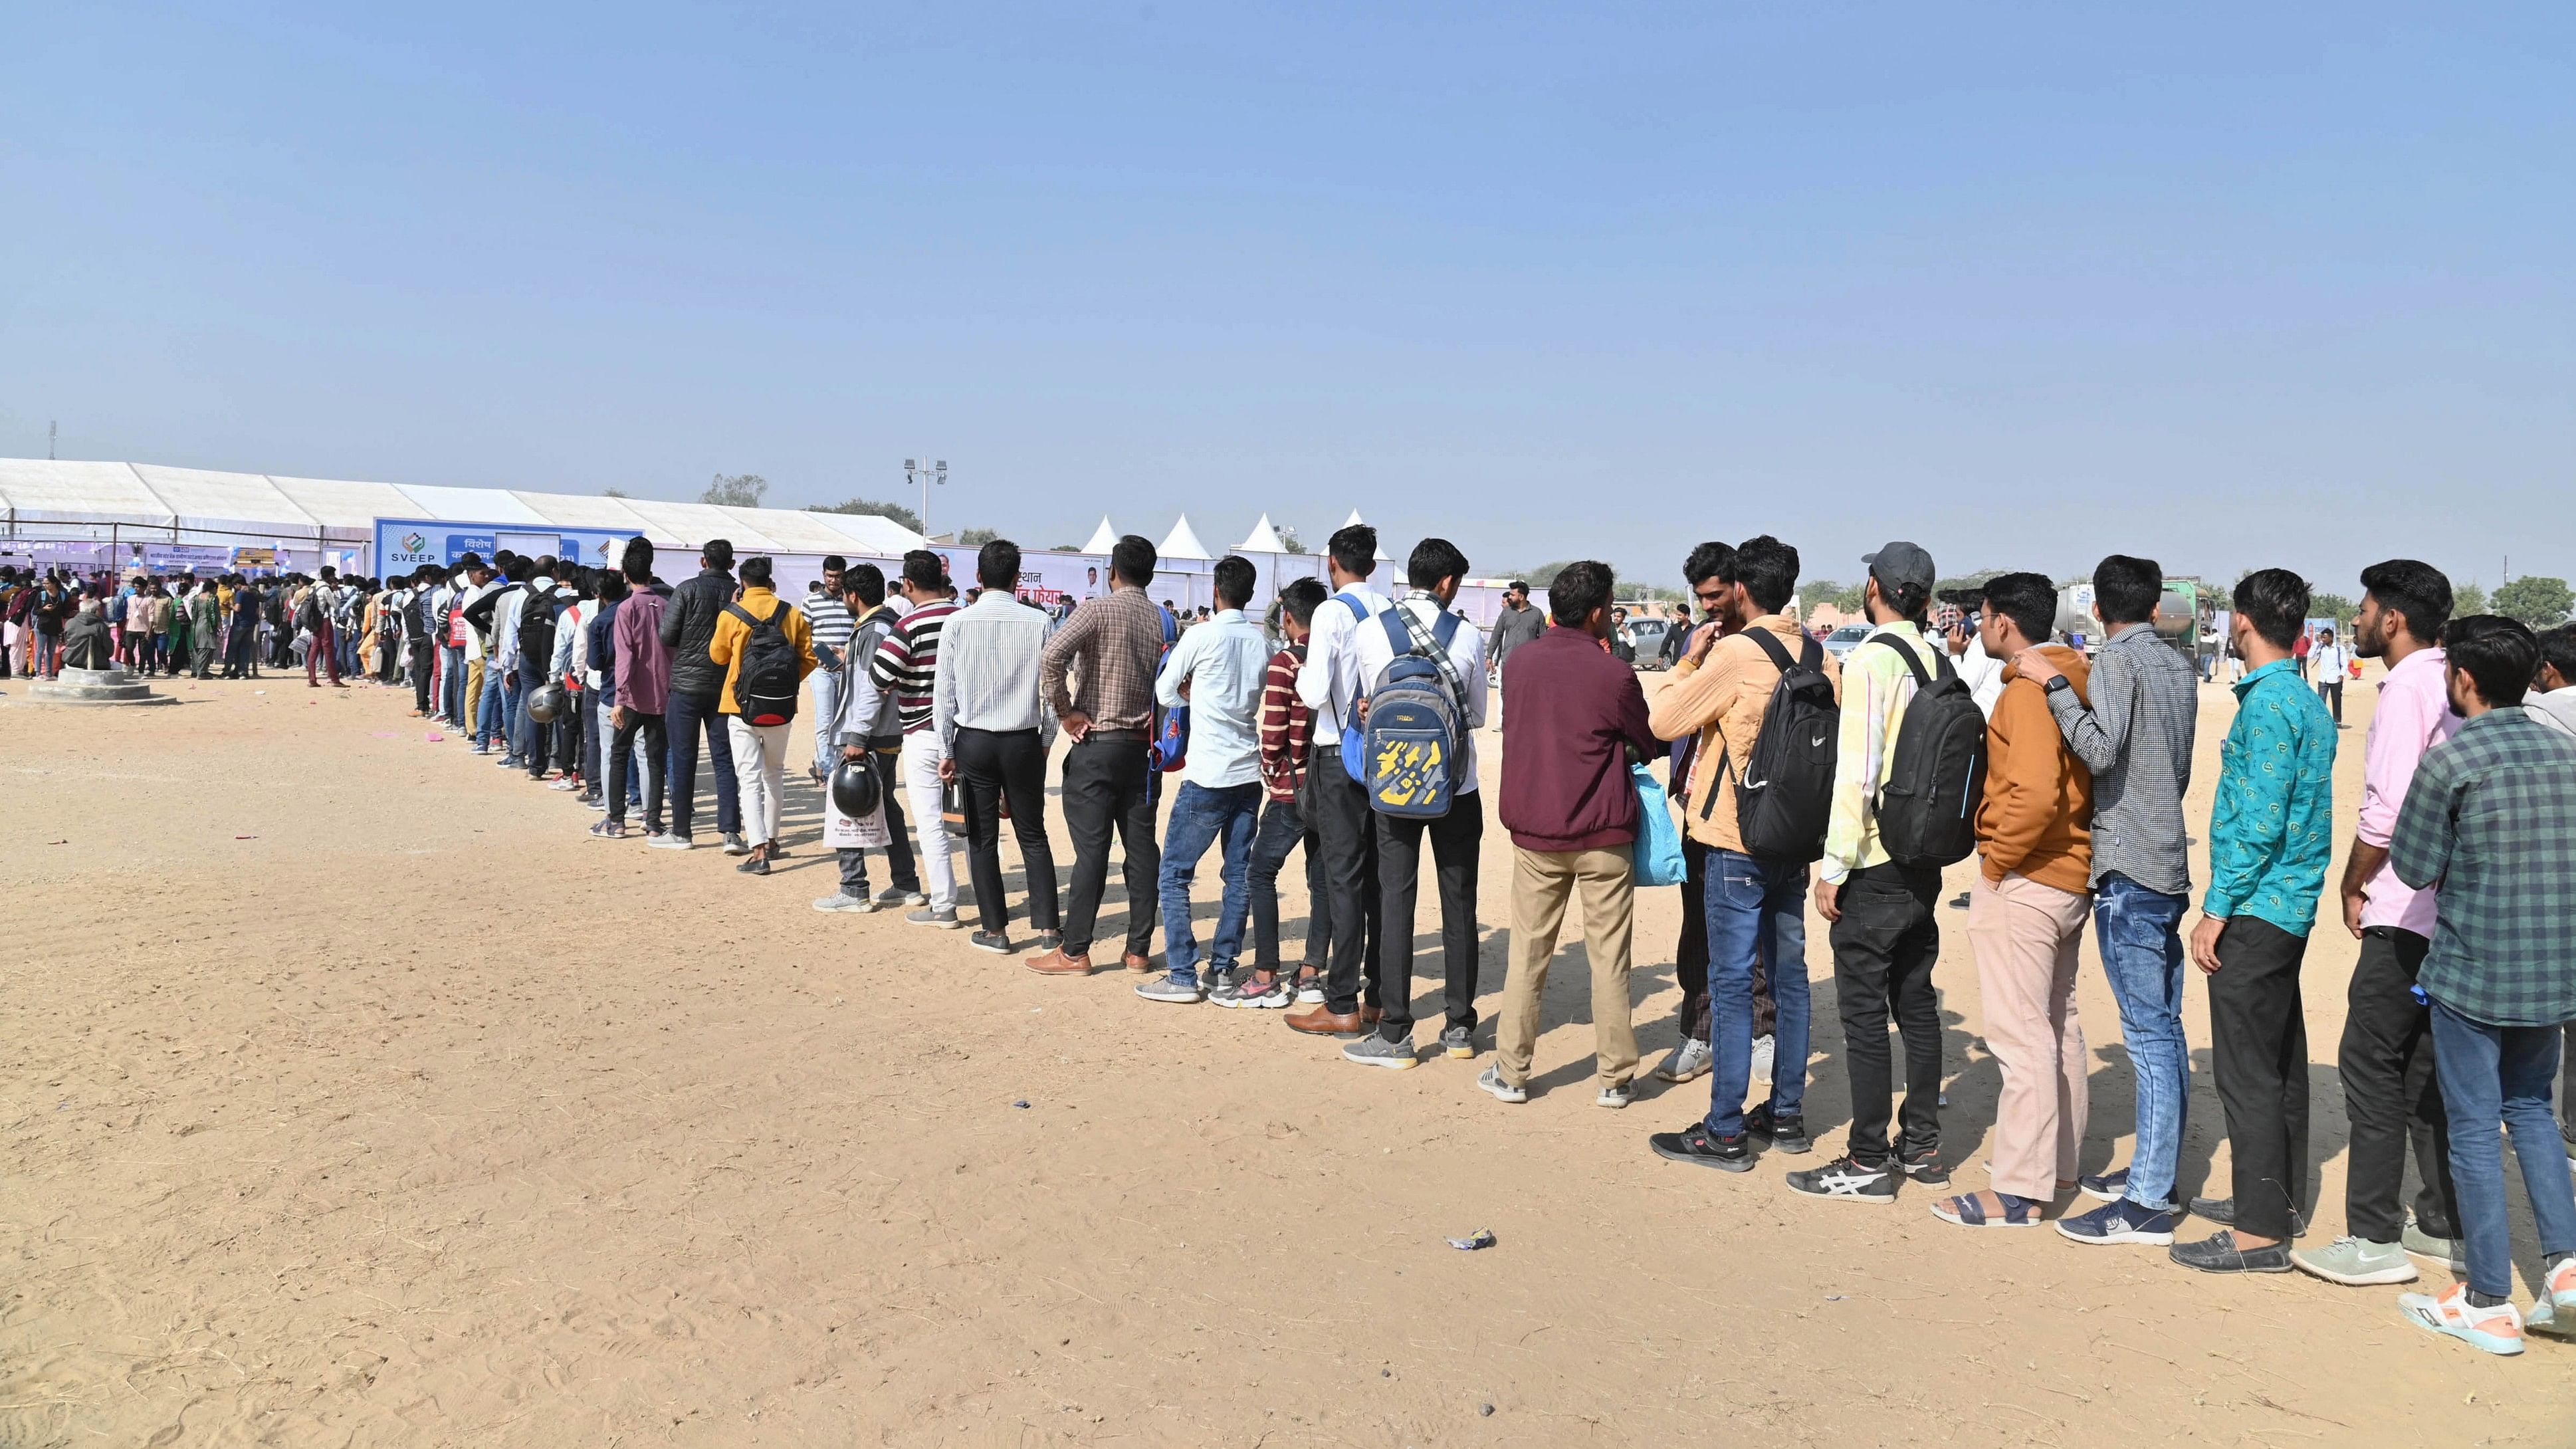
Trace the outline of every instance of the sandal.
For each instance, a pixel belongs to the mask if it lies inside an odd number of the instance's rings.
[[[2005,1209],[2000,1217],[1991,1217],[1979,1194],[1970,1194],[1942,1199],[1932,1205],[1933,1215],[1952,1224],[1976,1228],[2030,1228],[2040,1225],[2042,1210],[2045,1204],[1997,1190],[1993,1194]]]

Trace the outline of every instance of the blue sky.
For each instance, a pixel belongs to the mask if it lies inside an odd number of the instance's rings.
[[[671,5],[23,7],[12,12],[0,81],[0,455],[40,456],[53,418],[66,455],[312,475],[691,497],[714,471],[764,473],[777,503],[901,496],[904,456],[945,456],[953,473],[933,523],[995,525],[1032,544],[1079,539],[1101,512],[1158,537],[1181,508],[1221,547],[1264,510],[1319,537],[1356,505],[1397,542],[1444,532],[1486,570],[1587,553],[1668,582],[1689,540],[1777,532],[1832,578],[1888,536],[1913,537],[1949,568],[2081,569],[2114,548],[2213,576],[2280,562],[2347,592],[2362,563],[2406,551],[2493,585],[2503,569],[2576,575],[2576,267],[2576,7],[1700,5]]]

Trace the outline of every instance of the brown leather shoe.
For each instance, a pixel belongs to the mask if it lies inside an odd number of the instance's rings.
[[[1289,1029],[1308,1034],[1339,1036],[1356,1036],[1362,1033],[1368,1024],[1359,1012],[1340,1014],[1332,1013],[1327,1005],[1318,1005],[1308,1010],[1288,1012],[1283,1019]]]
[[[1024,961],[1025,966],[1033,972],[1052,975],[1089,975],[1095,970],[1088,955],[1069,956],[1060,948]]]
[[[1149,955],[1126,953],[1123,958],[1123,963],[1126,970],[1136,973],[1150,973],[1153,969]]]
[[[1374,1027],[1382,1020],[1382,1007],[1363,1005],[1360,1009],[1359,1016],[1365,1026]]]

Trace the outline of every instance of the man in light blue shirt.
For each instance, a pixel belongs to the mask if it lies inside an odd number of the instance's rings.
[[[1254,565],[1238,555],[1218,561],[1212,574],[1218,609],[1211,619],[1182,633],[1157,675],[1156,698],[1165,710],[1187,709],[1186,763],[1166,828],[1159,872],[1159,895],[1165,930],[1167,974],[1137,988],[1145,999],[1184,1005],[1204,1000],[1208,989],[1200,980],[1189,898],[1197,863],[1212,842],[1222,842],[1223,903],[1209,958],[1212,975],[1226,980],[1236,965],[1249,909],[1248,862],[1264,790],[1260,778],[1258,717],[1270,643],[1243,612],[1258,581]]]

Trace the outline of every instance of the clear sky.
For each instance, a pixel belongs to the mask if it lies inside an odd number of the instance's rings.
[[[1668,583],[1689,540],[1775,532],[1804,550],[1809,575],[1851,579],[1866,547],[1910,536],[1944,565],[2079,572],[2113,548],[2212,576],[2280,562],[2346,593],[2361,563],[2408,552],[2472,578],[2576,569],[2576,5],[1558,4],[537,5],[119,5],[13,5],[0,40],[0,455],[40,456],[53,418],[66,456],[401,481],[693,496],[714,471],[764,473],[776,504],[902,494],[904,456],[950,461],[933,525],[994,525],[1030,544],[1080,541],[1101,513],[1158,538],[1181,508],[1221,548],[1264,510],[1318,538],[1358,506],[1402,549],[1425,531],[1454,537],[1481,571],[1591,554]]]

